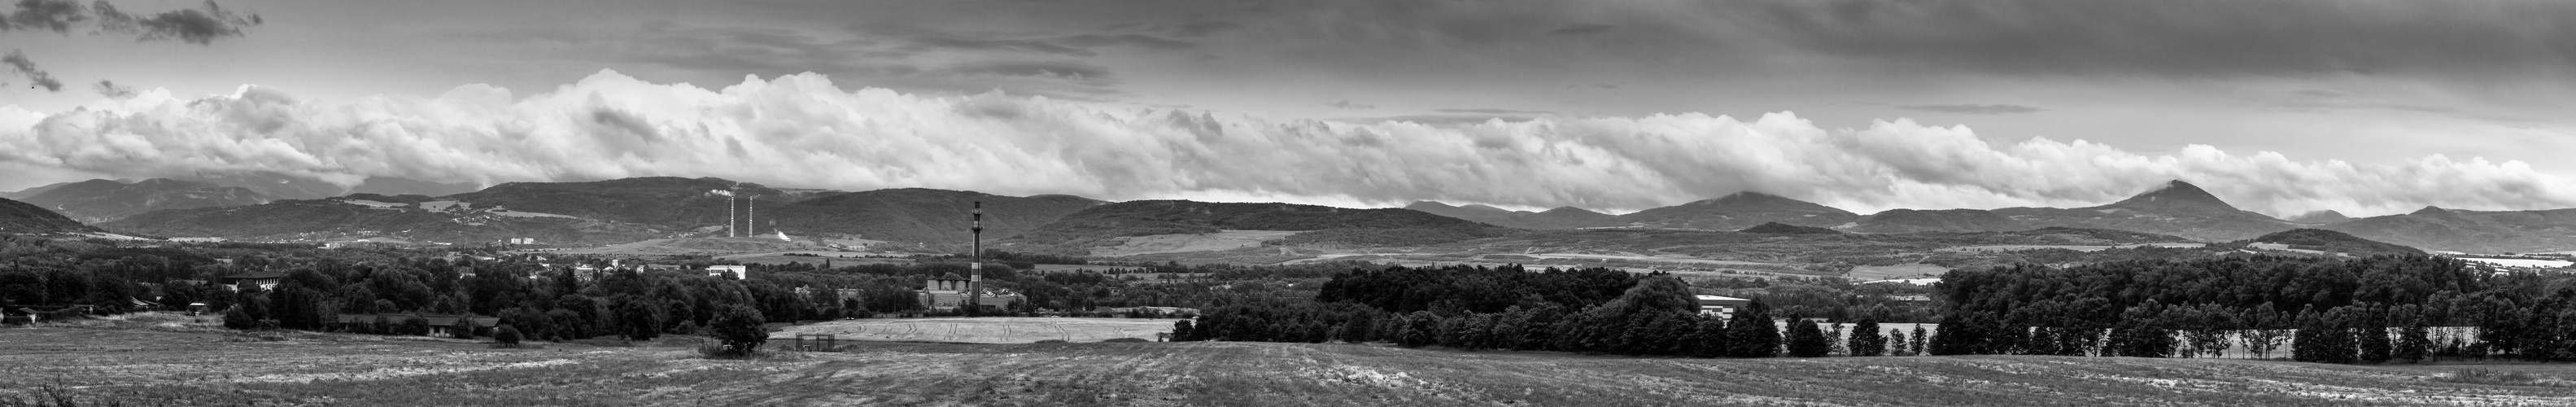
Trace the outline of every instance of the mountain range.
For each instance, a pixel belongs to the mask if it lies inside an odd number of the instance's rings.
[[[1844,225],[1860,218],[1858,214],[1818,204],[1756,192],[1741,192],[1720,197],[1614,216],[1574,207],[1561,207],[1543,212],[1513,211],[1482,205],[1452,206],[1436,202],[1416,202],[1404,208],[1501,226],[1527,229],[1567,229],[1609,227],[1626,227],[1709,230],[1737,230],[1769,223],[1779,223],[1798,226],[1829,227]]]
[[[2177,180],[2120,201],[2098,206],[2075,208],[2024,207],[1993,209],[1894,209],[1864,216],[1794,199],[1752,192],[1579,222],[1535,221],[1537,213],[1509,211],[1480,205],[1455,207],[1435,202],[1418,202],[1407,207],[1462,219],[1529,229],[1628,227],[1712,230],[1738,230],[1768,222],[1869,233],[2018,231],[2053,227],[2108,229],[2172,235],[2208,242],[2231,242],[2299,228],[2334,230],[2367,239],[2432,250],[2482,253],[2576,251],[2576,209],[2513,211],[2471,211],[2428,208],[2413,213],[2354,219],[2333,211],[2312,212],[2286,220],[2239,209],[2196,185]],[[1584,211],[1576,207],[1549,211]]]
[[[266,196],[246,188],[219,186],[207,183],[157,178],[132,182],[125,182],[99,179],[55,185],[19,199],[27,203],[45,207],[73,219],[88,223],[106,222],[153,210],[252,205],[270,201]]]
[[[969,203],[985,202],[987,239],[1045,246],[1077,245],[1151,234],[1202,233],[1230,229],[1300,231],[1298,242],[1334,245],[1391,245],[1510,235],[1515,230],[1598,228],[1735,231],[1762,226],[1765,232],[1823,229],[1862,234],[2013,231],[2057,227],[2119,230],[2179,236],[2210,243],[2232,242],[2299,228],[2339,231],[2366,239],[2430,250],[2491,253],[2576,250],[2576,209],[2521,211],[2464,211],[2429,207],[2413,213],[2353,219],[2326,210],[2285,220],[2243,210],[2188,182],[2174,181],[2115,203],[2080,208],[1894,209],[1866,216],[1796,199],[1750,191],[1616,216],[1568,206],[1539,212],[1418,201],[1402,209],[1353,209],[1305,205],[1150,201],[1112,203],[1068,195],[1005,196],[966,191],[907,188],[855,192],[775,188],[714,178],[647,177],[585,182],[507,183],[476,191],[439,195],[358,193],[320,198],[282,198],[269,193],[302,193],[293,188],[263,190],[201,181],[157,179],[128,182],[97,180],[51,185],[7,194],[28,198],[11,210],[13,230],[71,231],[85,221],[110,231],[158,236],[310,241],[382,237],[469,243],[519,237],[566,244],[611,243],[653,238],[723,236],[730,191],[743,231],[949,245],[966,240]],[[442,184],[386,179],[361,185],[439,188]],[[233,177],[237,181],[277,179]]]

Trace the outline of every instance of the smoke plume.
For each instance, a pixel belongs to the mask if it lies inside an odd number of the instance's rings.
[[[2174,179],[2191,181],[2247,209],[2282,215],[2330,208],[2358,215],[2400,212],[2427,205],[2472,209],[2532,209],[2576,206],[2576,184],[2518,162],[2433,155],[2394,162],[2358,163],[2192,145],[2174,154],[2148,155],[2081,140],[1988,141],[1964,126],[1935,126],[1897,118],[1854,129],[1826,129],[1787,111],[1745,119],[1697,114],[1581,118],[1557,116],[1443,125],[1396,122],[1282,121],[998,94],[938,98],[874,88],[845,91],[820,74],[748,79],[723,89],[650,83],[607,70],[561,88],[520,97],[497,87],[468,84],[435,97],[379,96],[344,102],[301,100],[276,89],[248,85],[228,95],[176,99],[163,90],[51,114],[0,106],[0,162],[134,177],[233,172],[277,172],[351,184],[372,175],[448,182],[569,181],[644,176],[710,176],[775,185],[859,190],[894,187],[964,189],[1015,195],[1062,193],[1114,200],[1161,198],[1282,201],[1357,206],[1427,200],[1531,207],[1576,206],[1617,211],[1651,208],[1749,190],[1805,199],[1866,213],[1882,209],[2094,205],[2116,200]]]

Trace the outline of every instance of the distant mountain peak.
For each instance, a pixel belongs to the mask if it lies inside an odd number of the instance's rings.
[[[1744,203],[1760,202],[1796,201],[1792,199],[1755,191],[1740,191],[1717,198],[1697,202],[1707,204]]]
[[[2301,214],[2285,219],[2289,221],[2301,223],[2316,224],[2334,223],[2351,220],[2350,217],[2334,210],[2318,210]]]
[[[2425,207],[2409,214],[2410,215],[2422,215],[2426,216],[2447,215],[2452,214],[2451,211],[2435,206],[2429,205]]]
[[[2200,206],[2215,206],[2235,209],[2229,204],[2198,186],[2179,180],[2173,180],[2164,185],[2107,206],[2111,207],[2146,208],[2162,208]]]

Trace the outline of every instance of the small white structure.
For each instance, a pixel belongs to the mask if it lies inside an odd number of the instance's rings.
[[[706,270],[709,276],[721,276],[730,277],[739,280],[747,280],[747,266],[739,265],[719,265],[715,266],[709,266]]]
[[[1742,308],[1749,305],[1752,301],[1748,299],[1711,295],[1695,295],[1702,314],[1714,315],[1724,318],[1731,317],[1733,313]]]

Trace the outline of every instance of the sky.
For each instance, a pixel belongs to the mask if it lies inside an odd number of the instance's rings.
[[[1061,193],[1111,200],[1190,199],[1385,207],[1423,200],[1529,209],[1571,206],[1620,213],[1755,190],[1867,213],[1881,210],[2100,205],[2181,178],[2249,210],[2282,217],[2322,209],[2369,217],[2425,207],[2512,211],[2576,207],[2576,86],[2576,1],[1808,1],[1332,1],[249,1],[18,1],[1,10],[0,191],[82,179],[271,172],[352,185],[372,175],[446,182],[580,181],[640,176],[711,176],[776,186],[857,190],[919,186],[1018,195]]]

